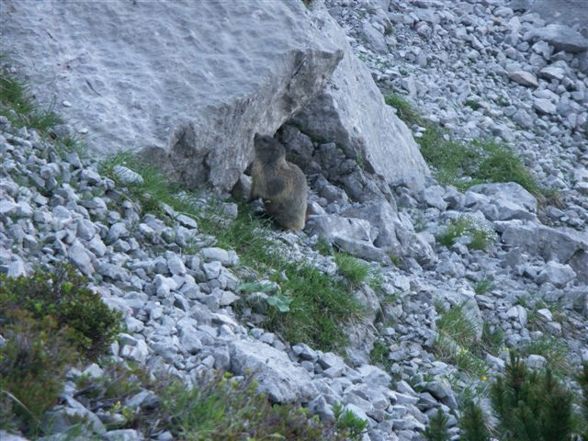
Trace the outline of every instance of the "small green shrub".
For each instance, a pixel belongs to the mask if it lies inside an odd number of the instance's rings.
[[[104,352],[120,331],[120,313],[110,310],[107,305],[102,302],[100,295],[88,289],[86,280],[80,276],[70,267],[65,267],[51,273],[37,272],[29,277],[9,278],[4,275],[0,276],[0,320],[10,323],[13,319],[12,315],[21,310],[28,311],[35,319],[40,320],[46,317],[53,317],[59,329],[66,329],[69,337],[83,355],[91,359],[95,358]]]
[[[480,109],[482,107],[478,101],[471,99],[469,99],[464,102],[464,103],[465,106],[469,107],[475,111]]]
[[[388,357],[390,350],[388,346],[382,341],[377,340],[374,344],[371,352],[370,353],[370,359],[372,364],[378,365],[387,368],[391,365],[391,361]]]
[[[362,435],[367,428],[368,422],[358,417],[350,410],[344,410],[343,406],[337,403],[337,404],[333,406],[337,429],[342,433],[346,433],[350,441],[360,441]]]
[[[424,125],[424,121],[422,117],[416,112],[411,104],[403,97],[397,94],[390,94],[385,97],[386,104],[392,106],[397,110],[398,116],[401,119],[406,123],[410,125],[413,124]]]
[[[23,311],[12,314],[13,323],[1,325],[0,332],[6,339],[6,343],[0,350],[0,406],[3,410],[4,417],[0,427],[8,428],[12,425],[28,435],[36,435],[42,415],[55,403],[61,390],[67,364],[73,362],[76,354],[67,341],[65,333],[50,316],[39,320],[34,319],[30,313]]]
[[[367,280],[369,273],[369,266],[364,262],[352,256],[342,253],[335,253],[335,261],[341,273],[342,273],[352,286],[357,286]]]
[[[448,418],[440,408],[436,414],[431,417],[428,425],[424,433],[426,440],[431,441],[449,441],[450,439],[448,428]]]
[[[467,400],[464,405],[459,423],[461,434],[460,441],[490,441],[490,435],[487,424],[482,409],[472,400]]]
[[[0,408],[7,425],[14,425],[29,435],[36,435],[41,417],[55,403],[62,386],[66,368],[83,357],[93,359],[104,352],[120,329],[120,314],[111,311],[101,300],[99,295],[87,289],[85,281],[70,268],[63,268],[49,274],[39,271],[29,277],[9,278],[4,275],[0,276],[0,332],[6,339],[6,343],[0,350]]]
[[[495,237],[494,232],[482,227],[478,226],[474,220],[466,216],[460,216],[460,217],[451,221],[447,226],[444,232],[437,237],[439,243],[447,247],[450,247],[455,244],[458,238],[465,235],[469,236],[471,240],[468,245],[469,248],[477,250],[485,250],[490,244]]]
[[[529,371],[522,361],[511,352],[511,357],[505,368],[505,375],[498,377],[495,383],[491,385],[490,394],[492,405],[498,419],[497,429],[502,441],[555,441],[570,440],[573,429],[572,394],[554,377],[549,369],[542,371]]]

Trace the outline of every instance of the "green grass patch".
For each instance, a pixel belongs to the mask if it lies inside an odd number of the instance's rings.
[[[455,140],[444,130],[438,125],[424,119],[412,106],[406,99],[399,95],[391,94],[386,97],[386,103],[396,108],[398,112],[398,116],[409,125],[416,124],[426,128],[422,136],[416,139],[420,146],[421,152],[427,163],[435,169],[436,178],[443,184],[452,185],[461,190],[465,190],[471,186],[483,183],[500,182],[516,182],[535,195],[541,196],[548,191],[541,189],[529,170],[518,156],[507,146],[488,140],[476,141],[469,143]],[[469,100],[464,104],[476,110],[481,106],[475,101]]]
[[[23,127],[27,127],[36,129],[40,132],[45,132],[52,127],[61,122],[60,118],[51,110],[39,110],[33,101],[26,87],[19,81],[12,77],[4,71],[0,69],[0,114],[8,118],[12,125],[18,128]]]
[[[352,286],[357,286],[367,280],[370,272],[370,269],[367,263],[347,254],[339,252],[335,254],[335,261],[341,274],[347,279]]]
[[[477,282],[474,286],[474,290],[476,294],[480,295],[485,293],[489,291],[493,288],[494,284],[493,285],[493,280],[494,279],[485,277]]]
[[[572,370],[568,357],[569,355],[569,348],[563,340],[552,336],[545,335],[523,346],[520,350],[521,355],[528,355],[532,354],[544,356],[548,366],[555,375],[560,376],[567,376],[571,374]]]
[[[482,107],[478,101],[470,99],[469,99],[464,102],[464,103],[465,106],[469,107],[473,110],[475,111],[480,109]]]
[[[428,126],[422,137],[416,140],[420,145],[422,154],[426,161],[436,169],[436,176],[441,183],[453,185],[462,190],[478,184],[497,182],[516,182],[536,196],[540,196],[542,191],[529,170],[518,156],[510,149],[504,145],[491,141],[475,141],[469,144],[451,139],[444,131],[435,126]]]
[[[361,307],[354,297],[350,286],[319,271],[310,264],[293,262],[287,258],[286,249],[271,239],[271,229],[270,222],[254,215],[246,204],[240,205],[238,217],[228,223],[222,219],[214,205],[207,209],[196,207],[192,201],[195,195],[180,192],[178,187],[172,184],[154,168],[143,164],[130,155],[119,155],[103,163],[102,172],[116,180],[112,170],[115,165],[122,164],[141,174],[144,180],[144,184],[128,186],[129,196],[140,202],[144,211],[162,214],[161,204],[167,204],[177,211],[192,216],[197,220],[200,231],[215,236],[219,247],[236,250],[243,265],[279,284],[282,297],[288,299],[288,309],[271,307],[265,325],[270,330],[279,332],[290,342],[304,342],[324,350],[338,350],[343,348],[347,341],[344,330],[347,325],[361,314]]]
[[[483,351],[481,344],[477,341],[476,329],[472,322],[468,319],[464,311],[464,306],[460,305],[441,312],[440,316],[436,323],[438,335],[434,345],[435,351],[440,358],[455,364],[460,369],[470,375],[480,378],[486,376],[488,367],[483,359],[481,358]]]
[[[453,246],[459,238],[466,235],[470,237],[470,241],[467,245],[470,249],[479,250],[486,250],[495,238],[494,232],[477,225],[473,219],[467,216],[461,216],[450,221],[444,232],[437,236],[438,242],[447,247]]]
[[[400,95],[396,94],[390,94],[385,97],[385,103],[393,107],[397,110],[398,117],[406,123],[410,125],[416,124],[421,126],[425,124],[425,120],[421,116],[413,107],[411,103],[405,98]]]
[[[53,142],[58,152],[62,154],[73,151],[83,155],[85,154],[85,146],[79,139],[73,136],[58,137],[50,130],[57,125],[64,122],[51,108],[44,110],[39,108],[28,89],[22,82],[15,78],[0,66],[0,115],[6,117],[10,122],[13,127],[18,128],[25,127],[35,129],[44,138]],[[0,62],[2,57],[0,53]]]
[[[389,347],[382,341],[376,340],[370,353],[370,359],[371,363],[382,367],[387,369],[391,366],[392,362],[388,357],[390,353]]]

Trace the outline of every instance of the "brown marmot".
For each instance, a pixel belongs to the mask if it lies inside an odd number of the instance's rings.
[[[252,182],[251,199],[262,197],[264,201],[266,211],[284,228],[295,230],[300,230],[304,228],[306,217],[308,188],[305,176],[299,167],[287,161],[285,157],[285,147],[275,139],[269,136],[256,134],[254,139],[255,157],[251,169]]]

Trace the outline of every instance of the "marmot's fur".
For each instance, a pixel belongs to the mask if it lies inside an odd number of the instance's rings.
[[[251,169],[252,182],[251,199],[262,197],[264,201],[266,211],[284,228],[295,230],[301,230],[304,226],[306,218],[308,188],[305,176],[298,166],[285,160],[285,147],[272,137],[256,134],[254,139],[255,157]]]

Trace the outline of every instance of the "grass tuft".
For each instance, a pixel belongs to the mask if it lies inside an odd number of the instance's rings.
[[[350,284],[355,287],[359,285],[368,278],[370,271],[369,266],[363,261],[347,254],[341,253],[335,253],[335,261],[340,271]]]
[[[396,94],[390,94],[385,97],[385,103],[393,107],[397,110],[398,116],[401,119],[406,123],[410,125],[416,124],[422,126],[425,122],[418,112],[413,108],[412,104],[400,95]]]
[[[438,236],[437,239],[441,244],[447,247],[450,247],[454,245],[460,237],[467,235],[471,239],[467,246],[472,249],[477,250],[486,250],[495,237],[494,232],[477,225],[473,219],[467,216],[460,216],[460,217],[451,221],[450,222],[443,233]]]

